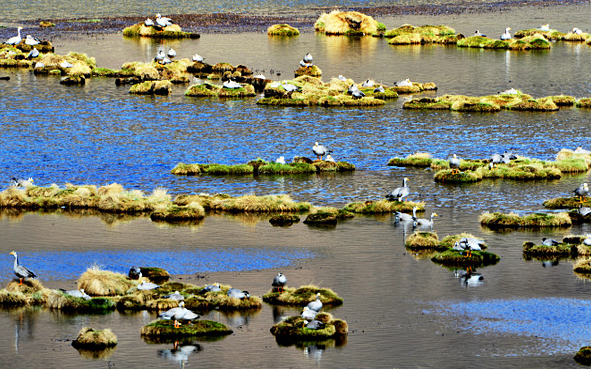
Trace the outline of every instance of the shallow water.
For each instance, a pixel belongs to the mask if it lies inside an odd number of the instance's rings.
[[[526,113],[468,114],[406,111],[401,108],[404,97],[381,108],[313,109],[260,107],[254,99],[239,100],[195,99],[183,97],[186,86],[175,86],[172,97],[135,97],[109,79],[93,79],[83,88],[60,86],[57,79],[3,69],[12,79],[0,84],[0,173],[7,186],[10,178],[33,176],[39,185],[74,183],[103,185],[114,182],[148,192],[161,186],[173,193],[225,192],[233,195],[289,193],[295,200],[340,207],[349,202],[377,199],[409,177],[413,199],[427,202],[427,214],[437,210],[435,228],[440,237],[466,231],[483,238],[502,261],[477,271],[483,275],[482,283],[465,285],[452,271],[432,263],[427,257],[406,252],[403,242],[410,229],[393,225],[391,216],[358,217],[332,228],[315,228],[299,223],[287,228],[271,227],[266,216],[209,216],[197,224],[172,226],[153,223],[149,219],[76,212],[0,213],[0,260],[5,267],[0,279],[10,280],[11,250],[18,250],[22,263],[39,273],[41,282],[50,287],[72,288],[79,272],[94,264],[122,272],[133,263],[157,263],[184,281],[197,284],[220,281],[262,296],[278,270],[287,274],[291,287],[311,283],[332,288],[345,298],[345,304],[330,313],[349,322],[350,334],[346,343],[307,347],[279,346],[268,330],[282,316],[298,313],[293,309],[276,309],[266,304],[259,313],[226,315],[214,311],[204,316],[230,325],[235,333],[217,342],[200,342],[185,364],[212,367],[486,367],[576,367],[572,357],[578,347],[588,344],[587,331],[569,325],[587,326],[588,283],[572,274],[572,261],[560,260],[556,266],[522,258],[522,242],[591,232],[589,224],[551,231],[496,233],[478,226],[479,213],[493,210],[525,212],[542,209],[544,199],[568,195],[588,174],[541,182],[484,181],[475,185],[453,186],[433,183],[433,171],[386,167],[389,158],[425,150],[442,159],[454,153],[465,158],[480,158],[509,149],[526,156],[550,160],[562,148],[589,147],[590,111],[569,108],[553,113]],[[391,47],[382,39],[331,38],[307,33],[294,40],[277,40],[258,33],[204,36],[198,40],[167,42],[185,58],[199,51],[209,64],[224,61],[274,73],[272,79],[289,78],[302,55],[311,51],[326,80],[340,74],[356,79],[435,81],[440,93],[483,95],[514,87],[537,97],[562,93],[589,97],[589,45],[555,43],[552,50],[543,52],[474,51],[441,46]],[[172,345],[143,343],[138,329],[156,317],[150,314],[66,315],[53,310],[2,310],[0,322],[6,333],[0,339],[2,360],[17,365],[57,367],[176,367],[180,363],[162,358]],[[307,176],[187,177],[173,176],[168,172],[179,162],[238,164],[257,157],[308,155],[315,140],[329,146],[337,159],[352,162],[359,169],[352,174]],[[559,13],[527,7],[508,13],[467,17],[414,17],[412,24],[448,24],[466,34],[481,25],[500,30],[509,22],[515,30],[547,23],[564,31],[578,25],[588,7],[565,7]],[[125,61],[152,59],[160,44],[121,39],[120,34],[56,40],[56,52],[80,51],[97,57],[97,65],[117,69]],[[80,355],[69,344],[81,327],[89,325],[113,328],[120,342],[109,357],[93,360]],[[511,312],[530,307],[537,313],[534,317]],[[389,27],[403,23],[391,18]]]

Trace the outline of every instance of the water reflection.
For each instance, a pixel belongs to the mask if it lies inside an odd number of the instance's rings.
[[[192,355],[201,351],[202,347],[197,343],[182,343],[178,341],[175,341],[172,346],[172,348],[162,349],[158,349],[157,354],[160,358],[178,363],[180,368],[184,368],[187,363]]]

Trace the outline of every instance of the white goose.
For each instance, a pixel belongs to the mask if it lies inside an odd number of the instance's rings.
[[[16,45],[20,43],[22,39],[20,31],[21,31],[22,27],[19,26],[17,29],[17,36],[12,37],[7,40],[5,44]]]

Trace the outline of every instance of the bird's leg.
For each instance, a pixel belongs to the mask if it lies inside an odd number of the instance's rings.
[[[20,278],[19,285],[22,285],[23,283],[23,278]]]
[[[179,321],[178,323],[178,320],[175,320],[174,323],[174,327],[176,328],[180,328],[181,325]]]

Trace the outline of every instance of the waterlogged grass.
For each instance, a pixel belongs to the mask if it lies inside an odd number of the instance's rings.
[[[440,246],[439,239],[436,233],[432,232],[426,232],[414,231],[405,241],[405,247],[414,250],[431,250],[438,249]]]
[[[285,36],[289,37],[294,36],[299,36],[300,32],[298,29],[287,24],[277,24],[270,26],[267,30],[267,34],[271,36]]]
[[[229,328],[221,323],[209,320],[196,320],[189,324],[183,324],[178,328],[174,328],[174,321],[170,320],[158,320],[142,327],[140,331],[140,335],[152,338],[170,338],[193,337],[216,337],[229,335],[234,332]]]
[[[285,287],[282,292],[274,292],[272,289],[262,296],[264,302],[276,305],[301,306],[305,306],[310,302],[315,300],[318,292],[320,295],[320,299],[324,306],[337,306],[342,305],[344,300],[339,296],[330,288],[323,288],[313,285],[305,285],[298,288],[289,287]]]
[[[468,267],[470,266],[474,267],[492,265],[496,264],[500,261],[500,257],[495,254],[484,251],[472,251],[470,256],[464,251],[449,249],[441,253],[437,253],[430,259],[434,262],[446,266]]]
[[[498,212],[490,213],[486,212],[481,215],[479,219],[480,224],[492,229],[513,228],[534,228],[557,227],[567,227],[572,225],[572,221],[566,212],[559,213],[536,213],[524,216],[520,216],[514,213],[502,213]]]
[[[384,199],[376,201],[355,202],[347,204],[343,209],[346,211],[353,213],[370,214],[379,214],[395,212],[397,211],[402,212],[411,213],[413,208],[416,207],[418,212],[424,211],[425,206],[425,202],[401,201],[391,201]]]
[[[99,330],[89,327],[83,327],[80,331],[76,339],[72,341],[72,345],[76,348],[91,349],[99,350],[118,345],[117,344],[117,336],[109,329]]]
[[[317,314],[316,319],[324,323],[324,327],[321,329],[310,329],[305,327],[305,321],[303,317],[295,316],[286,318],[271,327],[270,332],[279,339],[295,341],[303,341],[324,340],[330,338],[343,337],[348,335],[348,325],[345,320],[338,319],[334,319],[331,314],[323,312]]]
[[[141,22],[125,28],[122,33],[124,37],[145,37],[169,39],[191,38],[193,39],[201,37],[198,33],[186,32],[182,31],[181,27],[175,24],[159,29],[155,27],[151,26],[145,26],[144,22]]]
[[[323,161],[316,161],[308,163],[302,162],[295,162],[283,164],[258,159],[250,161],[246,164],[231,165],[213,164],[192,164],[178,163],[170,172],[176,175],[241,175],[262,174],[266,175],[281,174],[309,174],[325,172],[350,172],[356,169],[354,165],[350,163],[342,161],[337,162]]]
[[[416,152],[418,153],[411,154],[404,158],[400,158],[396,157],[392,158],[388,161],[388,166],[398,166],[407,167],[405,166],[414,167],[430,167],[433,160],[431,154],[424,152]]]
[[[561,243],[555,246],[547,246],[541,244],[537,245],[533,242],[525,241],[522,247],[523,251],[523,255],[527,257],[545,257],[564,256],[577,255],[577,249],[574,245],[567,243]]]

